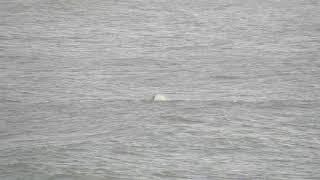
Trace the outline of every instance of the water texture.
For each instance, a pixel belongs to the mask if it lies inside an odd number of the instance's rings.
[[[219,0],[215,1],[202,0],[0,0],[0,180],[113,179],[143,180],[158,179],[297,179],[320,179],[320,3],[315,0]],[[162,94],[168,101],[152,102],[152,97],[156,94]]]

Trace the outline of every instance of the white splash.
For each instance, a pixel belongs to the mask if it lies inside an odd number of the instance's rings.
[[[159,94],[157,94],[153,96],[152,100],[155,101],[168,101],[168,98],[166,96]]]

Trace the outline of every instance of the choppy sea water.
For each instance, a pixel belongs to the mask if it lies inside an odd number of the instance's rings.
[[[247,0],[242,1],[176,0],[172,1],[130,0],[58,0],[0,0],[0,179],[8,180],[15,179],[94,179],[285,179],[320,179],[320,23],[320,3],[315,0],[269,0],[265,1]],[[152,102],[151,97],[157,93],[167,97],[168,101]]]

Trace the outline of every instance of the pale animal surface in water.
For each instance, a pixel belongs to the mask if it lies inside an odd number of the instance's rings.
[[[153,101],[168,101],[168,99],[165,95],[159,94],[157,94],[153,96]]]
[[[320,179],[320,5],[320,0],[21,0],[0,0],[0,180],[176,180],[190,179],[201,180],[242,179],[289,180]]]

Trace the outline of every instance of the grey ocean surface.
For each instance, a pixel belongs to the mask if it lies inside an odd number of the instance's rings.
[[[171,179],[320,179],[320,2],[316,0],[156,0],[0,0],[0,180],[89,179],[126,179],[130,180]],[[161,102],[149,101],[154,94],[162,94],[170,100]]]

